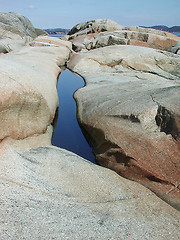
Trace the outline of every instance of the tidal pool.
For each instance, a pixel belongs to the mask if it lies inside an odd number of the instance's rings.
[[[92,152],[91,148],[87,142],[81,130],[77,121],[76,112],[76,104],[73,95],[76,90],[84,86],[84,82],[83,78],[75,75],[68,70],[64,70],[66,71],[62,72],[59,78],[57,88],[59,100],[59,110],[57,124],[53,134],[52,143],[54,145],[65,149],[75,153],[92,162],[95,163],[95,158]]]

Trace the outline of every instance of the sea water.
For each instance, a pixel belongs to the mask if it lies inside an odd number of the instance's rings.
[[[59,109],[57,125],[53,134],[52,143],[54,145],[65,149],[73,152],[92,162],[95,162],[95,158],[92,152],[91,148],[87,142],[81,130],[77,121],[76,112],[76,104],[73,95],[76,90],[84,86],[84,81],[82,77],[77,76],[71,72],[68,69],[61,73],[59,78],[57,87],[59,102]]]
[[[174,34],[180,37],[180,32],[172,32],[172,34]]]

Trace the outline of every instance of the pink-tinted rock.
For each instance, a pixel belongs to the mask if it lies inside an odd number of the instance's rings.
[[[180,38],[176,37],[175,39],[173,38],[156,36],[154,35],[150,35],[148,39],[148,42],[149,44],[152,48],[159,49],[163,50],[168,51],[170,52],[172,47],[176,45],[180,40]]]
[[[180,178],[180,138],[179,134],[180,130],[180,85],[179,81],[180,73],[178,67],[180,63],[180,57],[176,55],[163,51],[143,47],[129,46],[118,46],[116,45],[89,51],[84,53],[74,54],[69,63],[68,67],[85,78],[86,86],[76,92],[75,97],[78,104],[78,119],[92,146],[98,163],[114,170],[122,176],[139,182],[150,189],[163,199],[180,210],[180,192],[179,188]]]
[[[72,44],[68,41],[64,41],[54,37],[44,36],[40,36],[36,38],[35,38],[33,42],[30,43],[31,46],[37,46],[39,43],[39,47],[41,44],[43,47],[43,44],[49,44],[51,46],[53,45],[56,46],[68,47],[71,51],[72,47]]]
[[[151,45],[149,43],[138,40],[130,40],[129,43],[129,45],[139,46],[146,47],[151,47]]]
[[[109,169],[98,166],[66,150],[51,146],[50,139],[52,131],[52,122],[57,105],[57,95],[56,88],[58,75],[65,67],[72,54],[71,43],[52,38],[42,37],[30,43],[30,45],[12,53],[0,55],[0,187],[1,197],[0,204],[0,235],[2,240],[27,239],[138,239],[157,240],[176,239],[180,236],[179,225],[180,213],[160,199],[151,191],[137,183],[124,178]],[[176,170],[171,162],[167,162],[161,170],[155,170],[159,165],[158,161],[148,165],[148,159],[142,163],[141,155],[146,156],[146,151],[142,148],[142,152],[138,152],[138,142],[150,148],[149,153],[156,152],[158,147],[167,154],[167,149],[175,148],[176,141],[179,137],[177,133],[179,114],[179,105],[175,106],[179,72],[176,68],[179,61],[178,56],[160,51],[156,53],[150,50],[128,46],[105,49],[88,55],[74,55],[69,66],[85,77],[89,85],[75,93],[78,104],[78,116],[82,126],[89,133],[98,161],[105,160],[107,165],[111,165],[122,173],[129,174],[129,178],[139,180],[146,185],[147,179],[152,182],[159,182],[161,188],[163,176],[173,183],[176,181]],[[171,120],[175,121],[174,127],[169,129],[170,136],[166,138],[159,133],[160,129],[167,132],[164,128]],[[166,167],[174,171],[175,176],[166,174]],[[158,145],[153,147],[152,135],[157,141],[161,140]],[[140,158],[136,160],[125,155],[125,148],[127,153]],[[174,192],[174,184],[172,189],[168,189],[167,194]],[[165,149],[165,143],[172,143]],[[98,43],[104,44],[106,38]],[[156,123],[152,117],[157,116]],[[120,72],[123,78],[117,77]],[[113,42],[119,41],[113,37]],[[119,113],[117,107],[122,107]],[[126,81],[133,84],[126,85]],[[139,103],[143,99],[143,106]],[[165,105],[168,109],[161,109]],[[157,66],[152,66],[155,61]],[[117,160],[121,159],[121,165]],[[115,146],[116,140],[119,145]]]
[[[180,235],[180,224],[179,226],[180,213],[160,199],[148,189],[135,182],[125,179],[109,169],[98,166],[66,150],[51,146],[42,147],[38,147],[31,149],[21,149],[13,144],[19,140],[12,141],[7,140],[0,143],[0,188],[1,192],[0,223],[0,235],[2,240],[27,239],[112,239],[125,239],[129,240],[136,239],[158,240],[171,239],[178,239]]]
[[[43,134],[51,124],[54,118],[55,112],[58,105],[58,98],[56,88],[58,75],[63,69],[66,62],[70,56],[70,51],[69,47],[71,44],[67,42],[67,47],[63,42],[62,46],[52,47],[25,47],[19,50],[6,54],[0,55],[0,86],[1,84],[0,92],[0,141],[7,137],[10,137],[14,139],[23,139],[36,134]]]
[[[143,46],[163,50],[170,52],[172,47],[176,45],[180,41],[180,37],[163,31],[153,29],[138,27],[124,27],[120,25],[113,28],[109,27],[105,28],[105,30],[99,26],[100,27],[93,28],[93,25],[89,27],[90,22],[82,23],[83,28],[79,25],[75,26],[69,33],[69,37],[66,36],[66,38],[73,43],[73,49],[77,52],[84,50],[89,50],[106,46],[115,45],[130,45]],[[96,25],[99,23],[97,21]]]

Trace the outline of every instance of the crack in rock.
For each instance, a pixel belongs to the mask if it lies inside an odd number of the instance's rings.
[[[171,134],[174,139],[176,140],[178,136],[178,131],[175,120],[172,113],[163,106],[158,103],[154,98],[151,94],[151,96],[152,100],[158,105],[157,114],[155,118],[156,123],[160,130],[160,132],[163,132],[167,134]]]

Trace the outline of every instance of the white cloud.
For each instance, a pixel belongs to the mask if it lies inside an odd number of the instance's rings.
[[[29,5],[28,8],[31,9],[35,9],[35,6],[33,5]]]

